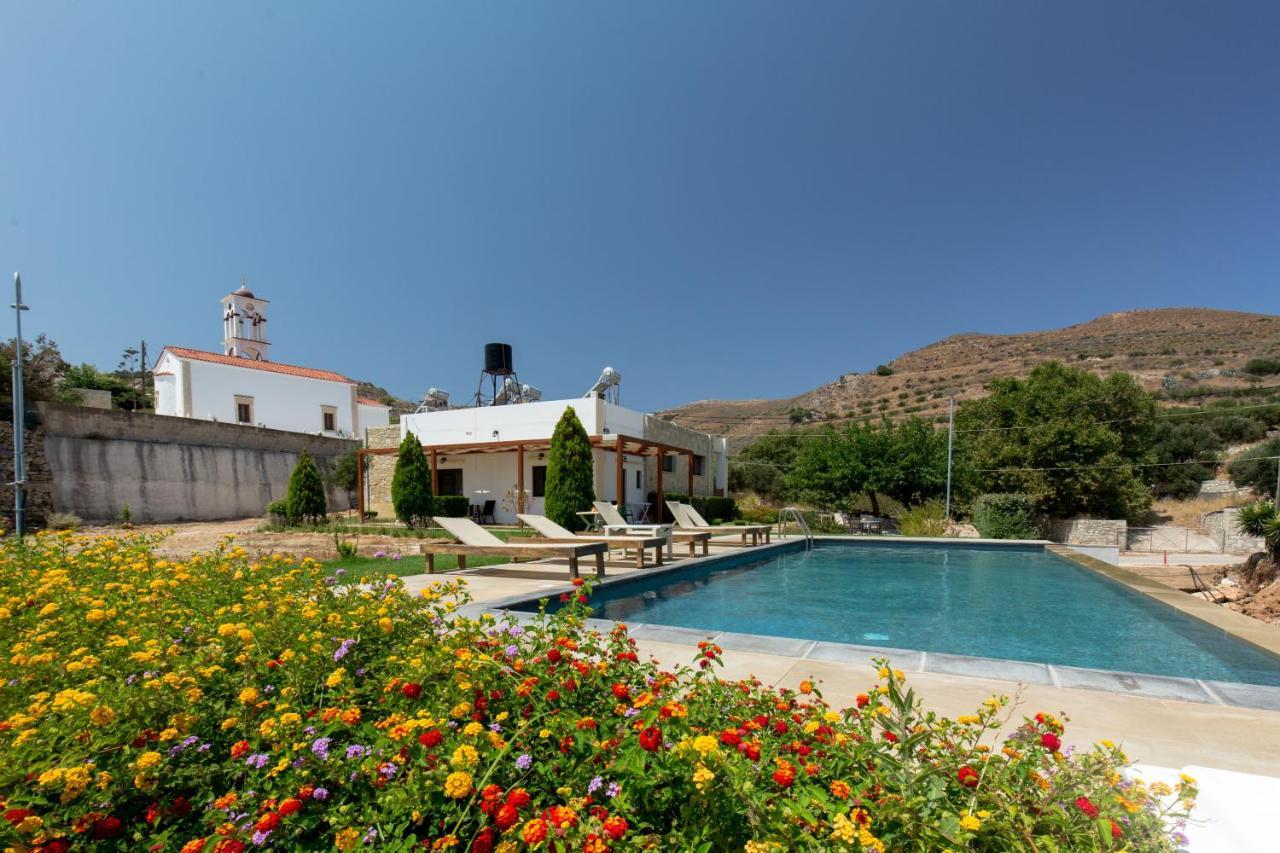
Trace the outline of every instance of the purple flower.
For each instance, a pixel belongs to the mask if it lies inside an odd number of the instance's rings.
[[[312,794],[313,799],[320,801],[328,800],[329,792],[325,787],[317,787]]]
[[[501,732],[502,728],[500,724],[496,722],[494,722],[489,725],[489,729],[494,732]]]
[[[391,762],[384,762],[379,768],[379,773],[385,778],[394,778],[398,771],[398,766]]]
[[[594,793],[604,786],[604,781],[602,777],[598,775],[592,778],[587,787],[587,793],[592,794]]]
[[[619,783],[611,781],[606,789],[606,796],[610,798],[615,798],[620,794],[621,790]]]
[[[351,648],[355,645],[356,641],[355,639],[344,639],[341,643],[338,649],[334,651],[333,658],[334,662],[339,661],[348,654]]]
[[[532,766],[533,760],[529,754],[521,754],[515,761],[516,768],[523,771],[528,769]]]
[[[329,753],[329,747],[331,743],[331,738],[323,737],[316,739],[311,746],[311,750],[316,756],[322,760],[327,760]]]
[[[383,558],[387,555],[385,550],[377,550],[373,555],[374,558]]]
[[[403,557],[402,556],[399,552],[396,552],[391,555],[391,559],[394,560],[399,560]]]
[[[513,637],[517,637],[524,633],[524,629],[519,625],[514,624],[507,627],[506,630],[509,635]]]
[[[372,827],[370,827],[362,838],[362,842],[366,845],[372,844],[378,837],[378,833],[376,829]]]
[[[263,768],[269,761],[269,755],[265,753],[250,755],[246,760],[246,764],[257,769]]]
[[[368,754],[369,750],[367,747],[357,744],[353,744],[346,749],[345,755],[347,759],[353,759],[362,757]]]
[[[336,577],[342,577],[347,573],[346,569],[340,568],[334,572]]]
[[[196,750],[201,753],[208,752],[211,748],[211,744],[206,742],[201,744]]]
[[[257,846],[263,846],[269,838],[271,834],[271,830],[265,831],[255,831],[251,839],[253,844]]]
[[[513,644],[507,646],[504,650],[505,656],[509,659],[513,659],[517,657],[519,653],[519,648]]]

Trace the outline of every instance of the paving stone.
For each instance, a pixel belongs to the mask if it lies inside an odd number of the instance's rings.
[[[853,664],[871,665],[871,658],[888,658],[892,666],[904,670],[920,670],[922,653],[916,650],[869,646],[829,642],[818,642],[806,655],[807,659],[819,660]]]
[[[949,674],[994,679],[1031,684],[1049,685],[1053,683],[1048,666],[1043,664],[1012,660],[966,656],[934,652],[930,652],[925,655],[924,672]]]
[[[1280,711],[1280,687],[1257,685],[1229,682],[1206,681],[1207,686],[1227,704],[1242,707]]]
[[[705,630],[659,625],[643,624],[629,631],[630,636],[639,639],[644,639],[665,642],[695,645],[701,641],[715,637],[720,632],[712,630]]]
[[[1054,665],[1053,670],[1061,687],[1101,690],[1117,693],[1194,702],[1218,704],[1195,680],[1155,675],[1128,673]]]
[[[810,640],[792,639],[740,633],[723,633],[715,640],[716,644],[727,650],[742,651],[793,657],[802,657],[814,643]]]

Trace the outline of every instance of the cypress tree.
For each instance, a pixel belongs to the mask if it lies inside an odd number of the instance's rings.
[[[391,485],[392,502],[397,518],[410,527],[427,524],[434,513],[434,498],[431,480],[430,465],[416,436],[409,432],[400,444]]]
[[[288,518],[292,521],[302,521],[312,523],[318,523],[326,518],[327,509],[324,485],[316,465],[307,451],[303,450],[291,474],[285,500]]]
[[[594,477],[593,450],[587,433],[572,408],[568,406],[556,426],[551,440],[546,475],[544,505],[546,517],[571,530],[581,530],[586,524],[576,513],[590,509],[595,496],[593,481]]]

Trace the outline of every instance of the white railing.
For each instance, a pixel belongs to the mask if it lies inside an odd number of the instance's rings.
[[[779,539],[787,538],[789,525],[794,526],[796,534],[803,537],[805,541],[805,550],[812,549],[813,535],[800,510],[793,507],[785,507],[779,511],[777,522],[777,534]]]

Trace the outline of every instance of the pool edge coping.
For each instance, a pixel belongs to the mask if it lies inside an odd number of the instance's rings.
[[[1094,692],[1167,701],[1184,701],[1223,707],[1280,712],[1280,687],[1131,672],[919,650],[909,650],[818,640],[705,629],[705,637],[713,640],[727,634],[753,645],[776,646],[780,643],[805,642],[808,647],[803,655],[778,655],[798,660],[822,660],[809,657],[819,644],[888,657],[905,652],[920,656],[919,668],[898,667],[916,672]],[[1258,642],[1197,612],[1197,607],[1179,607],[1175,595],[1212,609],[1206,616],[1230,615],[1265,628],[1272,627],[1248,617],[1192,597],[1128,571],[1046,540],[953,539],[929,537],[867,537],[820,535],[814,541],[863,542],[874,544],[995,545],[1009,547],[1039,547],[1088,571],[1096,572],[1145,596],[1223,631],[1227,636],[1280,657],[1280,631]],[[717,554],[698,556],[624,575],[598,579],[597,588],[638,582],[652,577],[748,553],[765,554],[804,544],[801,539],[787,539]],[[512,605],[536,603],[575,589],[568,580],[564,584],[533,595],[525,592],[459,608],[470,615],[501,614],[523,619],[535,617],[535,612],[511,610]],[[591,616],[590,621],[603,627],[626,624],[629,631],[645,628],[672,631],[699,632],[703,629],[648,623],[625,623]],[[1043,670],[1044,680],[1007,677],[999,672],[1020,669],[1025,673]],[[1227,686],[1235,697],[1223,699],[1219,685]],[[1240,698],[1240,694],[1261,694],[1256,703]],[[1115,687],[1097,687],[1097,681],[1111,682]],[[754,652],[725,646],[728,651]],[[1170,695],[1171,688],[1184,695]]]

